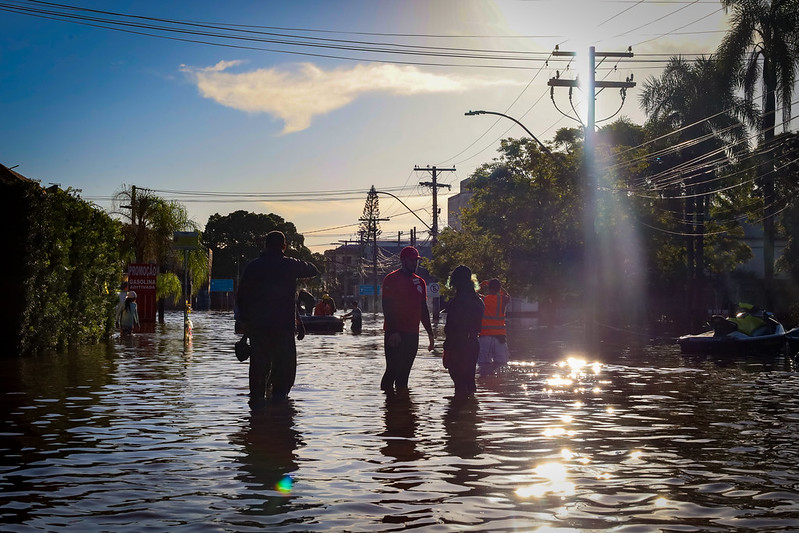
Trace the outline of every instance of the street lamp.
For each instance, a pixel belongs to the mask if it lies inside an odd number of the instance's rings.
[[[482,115],[484,114],[501,116],[511,120],[523,128],[528,135],[537,142],[543,151],[555,161],[560,164],[554,156],[550,149],[543,144],[533,133],[518,120],[510,116],[501,113],[483,110],[471,111],[465,112],[465,116],[471,116]]]

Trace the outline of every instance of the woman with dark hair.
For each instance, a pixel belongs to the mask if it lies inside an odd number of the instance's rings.
[[[444,329],[446,337],[444,344],[444,365],[448,370],[455,386],[455,395],[468,395],[476,392],[475,376],[476,366],[479,353],[479,343],[478,338],[481,327],[484,307],[482,301],[476,293],[471,271],[468,267],[461,265],[454,269],[450,277],[449,283],[456,291],[455,296],[448,302],[446,324]]]

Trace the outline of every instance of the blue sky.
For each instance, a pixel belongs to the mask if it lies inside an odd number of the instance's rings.
[[[163,196],[183,201],[193,219],[202,226],[212,213],[226,214],[238,209],[278,214],[295,224],[313,250],[321,251],[354,236],[369,186],[393,192],[430,224],[432,218],[430,190],[417,185],[431,177],[414,166],[456,167],[439,178],[457,193],[458,183],[495,155],[500,138],[525,135],[513,122],[488,116],[464,117],[469,109],[485,109],[513,115],[542,140],[550,140],[557,128],[577,125],[554,109],[546,85],[557,69],[568,75],[588,64],[583,60],[543,63],[554,47],[584,53],[591,44],[601,51],[621,51],[632,45],[637,61],[623,61],[598,76],[621,80],[633,72],[639,87],[630,90],[621,114],[642,123],[638,100],[641,83],[673,54],[712,54],[722,37],[727,21],[719,3],[712,0],[654,1],[613,0],[441,1],[104,1],[80,0],[65,5],[175,21],[239,25],[238,29],[328,39],[321,48],[225,39],[228,44],[285,51],[281,52],[208,45],[129,33],[0,10],[0,162],[33,179],[82,190],[81,195],[110,210],[109,198],[125,184],[157,190]],[[441,52],[443,47],[473,54],[508,56],[527,51],[527,61],[466,59],[352,51],[357,42],[384,43],[381,48],[414,45]],[[416,226],[424,239],[422,224],[392,197],[380,199],[383,233],[387,239]],[[223,195],[188,196],[187,191],[214,193],[290,193],[287,201],[256,201]],[[597,118],[614,113],[621,103],[618,92],[607,91],[598,97]],[[0,0],[0,8],[55,9],[25,0]],[[446,190],[440,191],[441,227],[446,222]],[[223,41],[206,36],[169,34],[177,38]],[[561,109],[570,109],[564,91],[557,95]],[[489,68],[488,64],[520,68]],[[139,28],[134,31],[166,34]]]

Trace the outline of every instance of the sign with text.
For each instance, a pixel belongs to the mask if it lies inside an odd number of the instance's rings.
[[[210,292],[233,292],[234,288],[234,279],[211,279],[210,284]]]
[[[128,264],[128,291],[135,291],[137,295],[137,306],[140,323],[155,323],[156,319],[156,311],[157,307],[156,294],[157,275],[159,270],[158,265],[152,264]]]
[[[375,294],[374,285],[359,285],[359,295],[364,296],[370,296]],[[381,287],[379,284],[377,287],[377,294],[380,295],[381,293]]]

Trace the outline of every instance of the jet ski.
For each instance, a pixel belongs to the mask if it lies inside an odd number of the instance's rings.
[[[736,314],[733,318],[720,315],[713,315],[710,321],[711,330],[700,334],[680,336],[677,342],[683,354],[723,354],[736,355],[769,354],[774,355],[784,350],[786,343],[786,332],[782,324],[777,321],[771,313],[750,304],[740,303]]]

